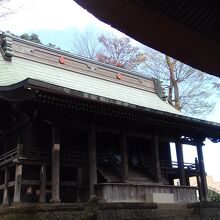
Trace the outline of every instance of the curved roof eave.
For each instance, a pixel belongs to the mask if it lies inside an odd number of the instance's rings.
[[[94,101],[99,101],[99,102],[112,104],[126,107],[127,108],[139,110],[165,116],[170,118],[173,119],[181,119],[181,120],[200,124],[210,126],[212,126],[219,129],[220,131],[220,123],[213,122],[200,119],[194,118],[188,116],[171,113],[139,106],[116,100],[103,97],[78,91],[71,89],[66,88],[61,86],[57,86],[49,83],[29,78],[15,84],[7,86],[0,86],[0,96],[2,96],[7,93],[14,92],[12,91],[17,91],[18,89],[22,90],[27,93],[30,93],[31,95],[24,96],[24,100],[27,100],[26,96],[27,98],[28,96],[30,101],[32,99],[36,96],[34,96],[35,92],[42,91],[46,91],[53,94],[57,94],[71,97],[87,99],[90,99]]]

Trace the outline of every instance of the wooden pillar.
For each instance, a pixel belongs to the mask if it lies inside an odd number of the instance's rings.
[[[206,176],[204,162],[202,148],[203,143],[198,143],[197,146],[197,152],[199,165],[200,179],[200,201],[208,201],[209,197],[208,199],[208,192]]]
[[[156,182],[161,182],[162,178],[161,173],[160,161],[159,152],[159,139],[158,134],[155,133],[153,137],[153,152],[154,156],[153,160],[155,161],[153,161],[154,167],[154,174],[155,174],[154,178]]]
[[[29,121],[29,122],[26,129],[26,143],[24,143],[25,150],[26,149],[31,150],[33,147],[33,125],[31,121]]]
[[[182,186],[186,186],[186,179],[184,167],[184,163],[183,154],[182,145],[179,138],[178,138],[176,142],[176,151],[177,155],[178,167],[179,174],[180,184]]]
[[[61,202],[60,197],[60,147],[59,132],[59,128],[57,125],[53,125],[52,128],[52,197],[50,201],[50,202],[54,203],[58,203]]]
[[[9,199],[8,188],[8,184],[10,177],[10,172],[8,167],[6,165],[5,169],[4,182],[3,200],[3,205],[5,206],[9,205]]]
[[[186,186],[190,186],[190,177],[188,175],[184,175],[186,176]]]
[[[40,174],[40,191],[39,202],[41,203],[45,203],[46,201],[46,165],[44,162],[41,167]]]
[[[94,195],[95,192],[94,185],[97,184],[97,169],[96,152],[96,129],[95,124],[91,124],[89,131],[88,138],[89,144],[88,142],[89,150],[89,180],[90,192],[90,196]]]
[[[201,179],[199,174],[197,173],[196,177],[198,190],[199,194],[199,198],[203,197],[202,196],[201,187]],[[198,173],[200,169],[199,168],[199,163],[197,158],[195,158],[195,164],[196,170]]]
[[[23,156],[24,150],[23,151],[23,147],[24,149],[23,144],[19,144],[18,142],[17,147],[17,154],[18,158]]]
[[[22,164],[16,164],[15,173],[15,180],[14,193],[14,197],[13,201],[14,203],[18,203],[21,202],[21,193],[22,177]]]
[[[80,192],[80,188],[82,185],[82,166],[80,163],[77,168],[77,181],[76,192],[77,202],[80,202],[81,201]]]
[[[122,129],[120,136],[120,143],[121,159],[121,176],[122,182],[127,182],[128,178],[128,174],[129,170],[128,165],[128,160],[127,143],[127,137],[124,129]]]

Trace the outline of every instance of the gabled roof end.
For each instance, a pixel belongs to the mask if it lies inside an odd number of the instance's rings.
[[[154,85],[156,94],[164,101],[166,100],[166,98],[164,90],[162,87],[161,82],[160,80],[155,78],[154,81]]]
[[[12,35],[10,33],[6,32],[1,32],[0,30],[0,50],[4,59],[7,61],[11,61],[13,56],[12,45]]]

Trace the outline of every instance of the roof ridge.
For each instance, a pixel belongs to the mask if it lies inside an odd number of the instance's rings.
[[[108,64],[95,60],[85,57],[72,53],[71,52],[60,49],[53,48],[49,46],[44,44],[40,44],[35,42],[23,39],[17,36],[13,36],[13,35],[7,32],[0,31],[0,43],[2,39],[7,36],[7,37],[11,38],[12,42],[15,41],[37,47],[42,49],[46,49],[52,52],[59,53],[59,54],[67,56],[71,58],[79,59],[79,60],[102,66],[113,69],[113,70],[122,72],[128,74],[138,77],[150,80],[155,80],[155,77],[148,77],[140,73],[133,71],[131,71],[118,67]]]

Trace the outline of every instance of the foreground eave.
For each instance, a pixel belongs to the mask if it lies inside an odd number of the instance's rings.
[[[60,95],[68,97],[83,99],[88,100],[95,102],[108,104],[116,106],[120,106],[131,110],[135,110],[156,115],[160,116],[167,119],[171,119],[173,121],[177,120],[181,124],[189,124],[192,126],[199,127],[201,126],[209,130],[207,136],[211,136],[212,141],[216,142],[220,141],[220,134],[217,138],[217,133],[220,133],[220,123],[211,122],[182,115],[172,114],[174,113],[165,112],[158,110],[151,109],[115,100],[90,94],[83,92],[73,90],[59,86],[54,85],[37,80],[29,78],[21,82],[8,86],[0,87],[0,96],[6,100],[12,96],[14,102],[16,99],[16,94],[20,94],[16,91],[20,90],[21,94],[17,96],[18,101],[22,101],[33,100],[36,94],[40,91],[45,92],[56,95]],[[215,135],[210,135],[212,129]]]
[[[99,19],[104,22],[111,25],[115,28],[130,36],[136,40],[146,45],[162,52],[200,70],[219,77],[220,73],[219,59],[220,55],[220,43],[214,40],[216,38],[208,38],[204,35],[178,21],[156,9],[148,5],[150,1],[114,0],[110,1],[94,0],[74,0],[80,5],[94,15]],[[210,21],[204,21],[204,25]],[[218,33],[218,30],[212,31]],[[185,0],[184,4],[187,4]],[[164,4],[170,4],[164,2]]]

